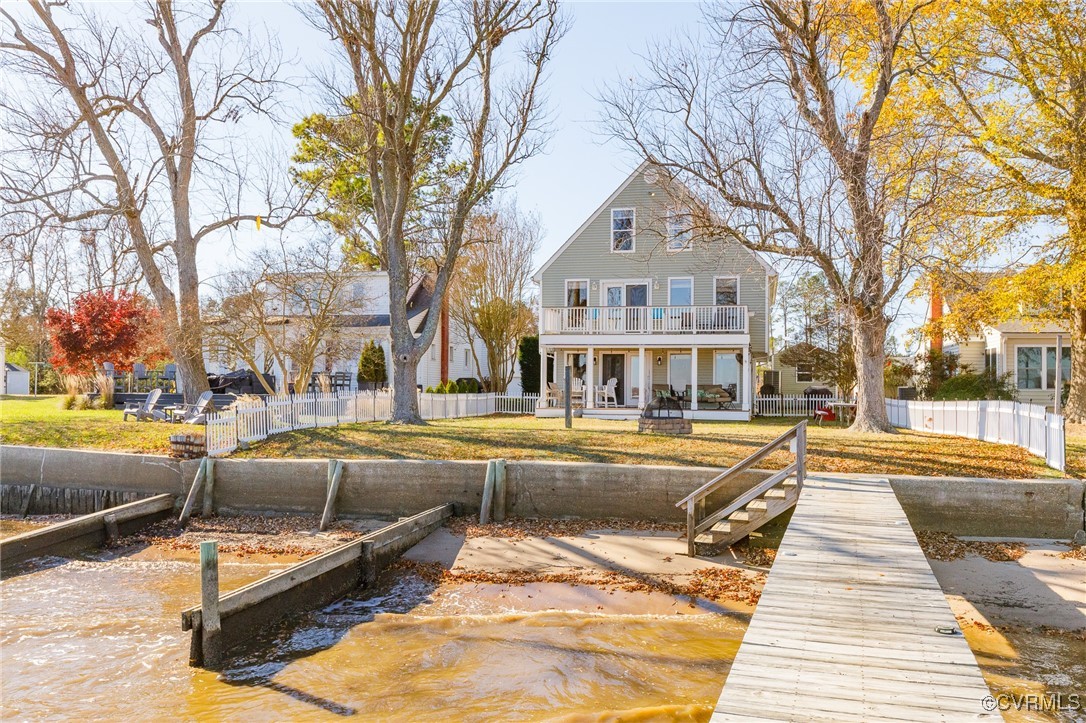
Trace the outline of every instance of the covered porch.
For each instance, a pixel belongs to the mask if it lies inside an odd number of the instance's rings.
[[[656,396],[669,396],[678,400],[688,419],[750,420],[753,395],[753,361],[748,344],[703,346],[690,344],[687,339],[685,344],[667,344],[657,343],[632,346],[606,346],[582,345],[540,346],[541,364],[541,389],[537,416],[561,416],[564,412],[564,388],[565,370],[569,367],[573,381],[572,404],[582,417],[625,419],[636,418],[647,402]]]

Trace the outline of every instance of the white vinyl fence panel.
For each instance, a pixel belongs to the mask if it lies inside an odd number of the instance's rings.
[[[756,396],[755,401],[755,411],[757,415],[762,416],[799,417],[812,416],[816,410],[822,408],[832,403],[849,402],[849,399],[833,397],[818,397],[772,395],[770,396]]]
[[[208,415],[206,430],[206,448],[208,456],[224,456],[244,445],[263,440],[272,435],[302,429],[360,422],[382,421],[391,418],[392,394],[390,390],[341,393],[312,393],[290,396],[263,397],[256,401],[244,400],[228,411]],[[489,415],[497,413],[533,414],[538,400],[538,394],[516,397],[494,394],[445,394],[419,393],[420,414],[425,419],[448,419]]]
[[[886,399],[889,422],[896,427],[969,438],[1018,446],[1045,460],[1047,465],[1061,471],[1065,471],[1065,425],[1063,416],[1049,413],[1043,406],[1009,401],[982,400],[958,401],[911,401]]]

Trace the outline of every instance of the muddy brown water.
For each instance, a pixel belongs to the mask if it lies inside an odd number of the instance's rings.
[[[549,610],[509,611],[497,591],[471,597],[470,612],[466,612],[464,587],[448,595],[414,576],[392,581],[376,598],[348,598],[270,634],[236,656],[221,675],[187,667],[189,633],[180,631],[179,612],[199,598],[198,567],[194,559],[172,559],[147,550],[117,557],[102,552],[79,560],[51,560],[29,573],[0,582],[0,655],[3,719],[61,717],[70,719],[317,720],[352,716],[372,720],[600,720],[707,721],[746,626],[744,616],[611,614]],[[222,590],[230,590],[283,567],[290,561],[240,560],[225,556],[220,568]]]

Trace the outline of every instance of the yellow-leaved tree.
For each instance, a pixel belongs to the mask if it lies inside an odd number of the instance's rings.
[[[1086,422],[1086,4],[1076,0],[979,0],[966,3],[945,3],[918,23],[914,48],[920,70],[911,86],[914,93],[897,97],[902,112],[923,114],[927,122],[947,129],[960,141],[962,152],[946,170],[954,176],[957,192],[946,202],[966,215],[991,221],[982,227],[993,244],[1027,253],[1033,265],[993,280],[968,305],[968,321],[993,323],[1019,317],[1025,307],[1037,321],[1068,321],[1072,354],[1072,378],[1065,412],[1072,421]]]

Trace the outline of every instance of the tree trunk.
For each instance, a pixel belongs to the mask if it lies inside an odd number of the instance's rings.
[[[1086,424],[1086,308],[1072,308],[1070,341],[1071,351],[1071,376],[1069,394],[1063,413],[1066,419],[1071,422],[1081,424]]]
[[[417,388],[417,366],[418,360],[411,355],[403,353],[393,355],[394,380],[393,385],[392,415],[390,421],[397,424],[424,424],[419,411]]]
[[[853,309],[852,316],[856,378],[856,415],[850,431],[870,433],[893,432],[893,428],[889,423],[886,409],[884,389],[885,357],[885,345],[888,322],[880,309]]]

